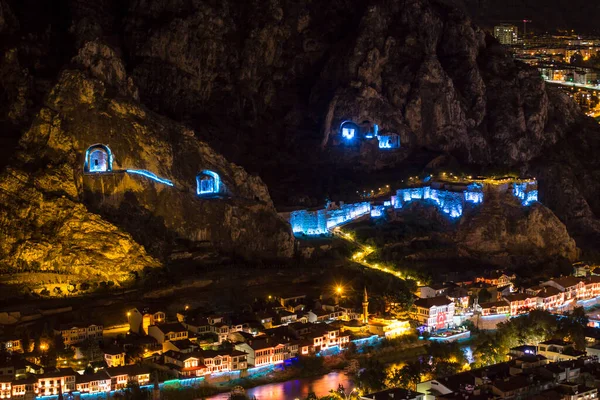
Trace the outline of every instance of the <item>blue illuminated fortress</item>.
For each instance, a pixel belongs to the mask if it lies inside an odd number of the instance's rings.
[[[388,208],[401,209],[414,202],[433,205],[443,214],[452,219],[457,219],[461,217],[467,204],[477,206],[485,202],[484,183],[473,182],[466,185],[446,184],[439,182],[433,182],[427,186],[414,187],[399,189],[390,201],[385,201],[383,205],[376,205],[369,202],[363,202],[351,204],[342,204],[338,207],[329,202],[326,208],[317,210],[300,210],[292,212],[289,219],[295,236],[316,236],[329,234],[333,228],[367,215],[373,218],[379,218],[384,216]],[[512,195],[519,199],[523,206],[529,206],[538,200],[537,181],[515,181],[517,180],[489,186],[497,186],[499,190],[509,190],[512,185]]]

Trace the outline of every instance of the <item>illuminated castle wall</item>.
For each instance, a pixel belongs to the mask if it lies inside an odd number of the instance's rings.
[[[327,208],[314,211],[300,210],[292,212],[290,218],[290,222],[294,234],[299,235],[303,234],[311,236],[324,234],[328,234],[330,229],[367,214],[371,213],[371,204],[368,202],[360,202],[362,203],[344,204],[337,208]]]
[[[452,191],[433,188],[429,186],[401,189],[397,191],[396,196],[392,197],[394,208],[401,209],[407,204],[413,201],[428,201],[434,203],[441,212],[452,218],[457,218],[462,216],[463,210],[466,203],[479,204],[484,201],[483,185],[478,183],[472,183],[467,186],[467,190],[461,191]],[[537,182],[531,181],[532,182],[513,183],[513,195],[521,200],[523,206],[530,206],[533,202],[538,201],[538,197]]]
[[[457,218],[462,216],[465,203],[469,202],[475,204],[483,203],[483,194],[481,185],[475,184],[471,184],[467,190],[461,192],[457,192],[445,190],[435,189],[429,186],[414,188],[401,189],[396,192],[394,207],[398,209],[413,201],[421,201],[425,200],[434,203],[441,212],[453,218]]]
[[[538,197],[537,182],[526,182],[522,183],[513,183],[513,195],[520,199],[523,205],[524,206],[528,206],[532,203],[538,201]]]

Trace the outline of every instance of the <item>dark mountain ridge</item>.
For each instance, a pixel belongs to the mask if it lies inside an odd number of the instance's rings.
[[[37,174],[63,173],[65,187],[34,187],[35,196],[62,195],[118,224],[121,200],[90,201],[80,181],[81,159],[90,140],[102,142],[104,126],[127,162],[168,175],[188,192],[193,191],[192,169],[210,165],[223,168],[232,193],[244,194],[252,203],[223,204],[212,211],[230,219],[221,227],[216,219],[199,220],[214,226],[218,244],[229,250],[239,249],[243,255],[288,256],[293,252],[288,228],[276,218],[270,195],[277,204],[296,204],[296,199],[308,196],[317,200],[356,191],[354,175],[361,175],[360,183],[378,179],[378,170],[400,177],[421,169],[440,154],[478,171],[507,168],[538,178],[541,202],[552,210],[583,246],[600,242],[600,165],[595,153],[600,147],[600,126],[581,114],[573,102],[561,92],[546,86],[536,70],[514,61],[504,49],[475,24],[455,2],[438,0],[303,1],[289,0],[250,1],[134,0],[62,0],[51,4],[49,13],[30,13],[36,2],[0,0],[0,37],[4,55],[0,63],[0,121],[5,141],[4,165],[20,139],[19,155],[9,170],[28,171],[30,183]],[[366,143],[352,147],[336,145],[341,121],[376,123],[382,132],[400,136],[401,149],[384,154]],[[151,202],[155,192],[172,201],[171,193],[152,187],[149,195],[142,195],[137,184],[124,180],[108,188],[121,187],[136,192],[135,212],[148,213],[161,228],[143,242],[137,229],[123,223],[119,227],[147,246],[158,236],[163,240],[177,224],[166,218],[168,208]],[[56,125],[61,137],[76,144],[56,146],[46,140]],[[160,158],[131,146],[142,138],[150,138],[147,149],[161,149]],[[266,185],[227,162],[220,154],[262,178]],[[196,155],[179,153],[191,138]],[[196,200],[175,196],[185,210]],[[203,236],[184,229],[177,233],[189,239]],[[31,149],[42,149],[43,161],[37,160]],[[47,160],[54,166],[49,173],[42,169]],[[112,122],[94,123],[109,116]],[[19,215],[13,208],[6,215]]]

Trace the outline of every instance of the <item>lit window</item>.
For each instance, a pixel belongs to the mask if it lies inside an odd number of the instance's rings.
[[[354,138],[355,134],[355,129],[351,128],[343,128],[342,132],[342,136],[347,139],[351,139]]]
[[[346,121],[341,124],[340,129],[341,134],[344,139],[350,141],[354,139],[357,135],[359,131],[358,125],[350,121]]]
[[[206,170],[200,173],[196,178],[197,182],[197,194],[199,195],[216,194],[220,192],[220,179],[219,175],[212,171]]]
[[[110,149],[104,145],[99,144],[91,146],[87,151],[84,168],[85,172],[92,172],[96,173],[101,172],[107,172],[112,170],[112,155]]]

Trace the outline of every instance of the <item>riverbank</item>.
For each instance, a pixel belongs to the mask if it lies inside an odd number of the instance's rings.
[[[298,382],[319,382],[320,387],[324,389],[326,381],[335,385],[327,390],[323,395],[332,389],[336,389],[340,383],[345,387],[350,386],[354,387],[351,375],[341,372],[356,360],[359,365],[365,365],[367,358],[375,358],[383,363],[388,364],[410,360],[426,353],[427,341],[418,340],[406,342],[381,342],[376,345],[356,351],[349,350],[333,355],[317,357],[300,357],[296,362],[286,366],[282,365],[266,368],[261,374],[250,377],[218,381],[203,381],[192,386],[185,386],[177,382],[164,386],[162,391],[164,400],[187,400],[208,398],[213,399],[226,399],[232,388],[239,387],[246,389],[247,393],[260,393],[264,396],[265,391],[270,391],[274,393],[286,393],[295,392],[305,387]],[[285,398],[289,397],[263,397],[267,398]]]

